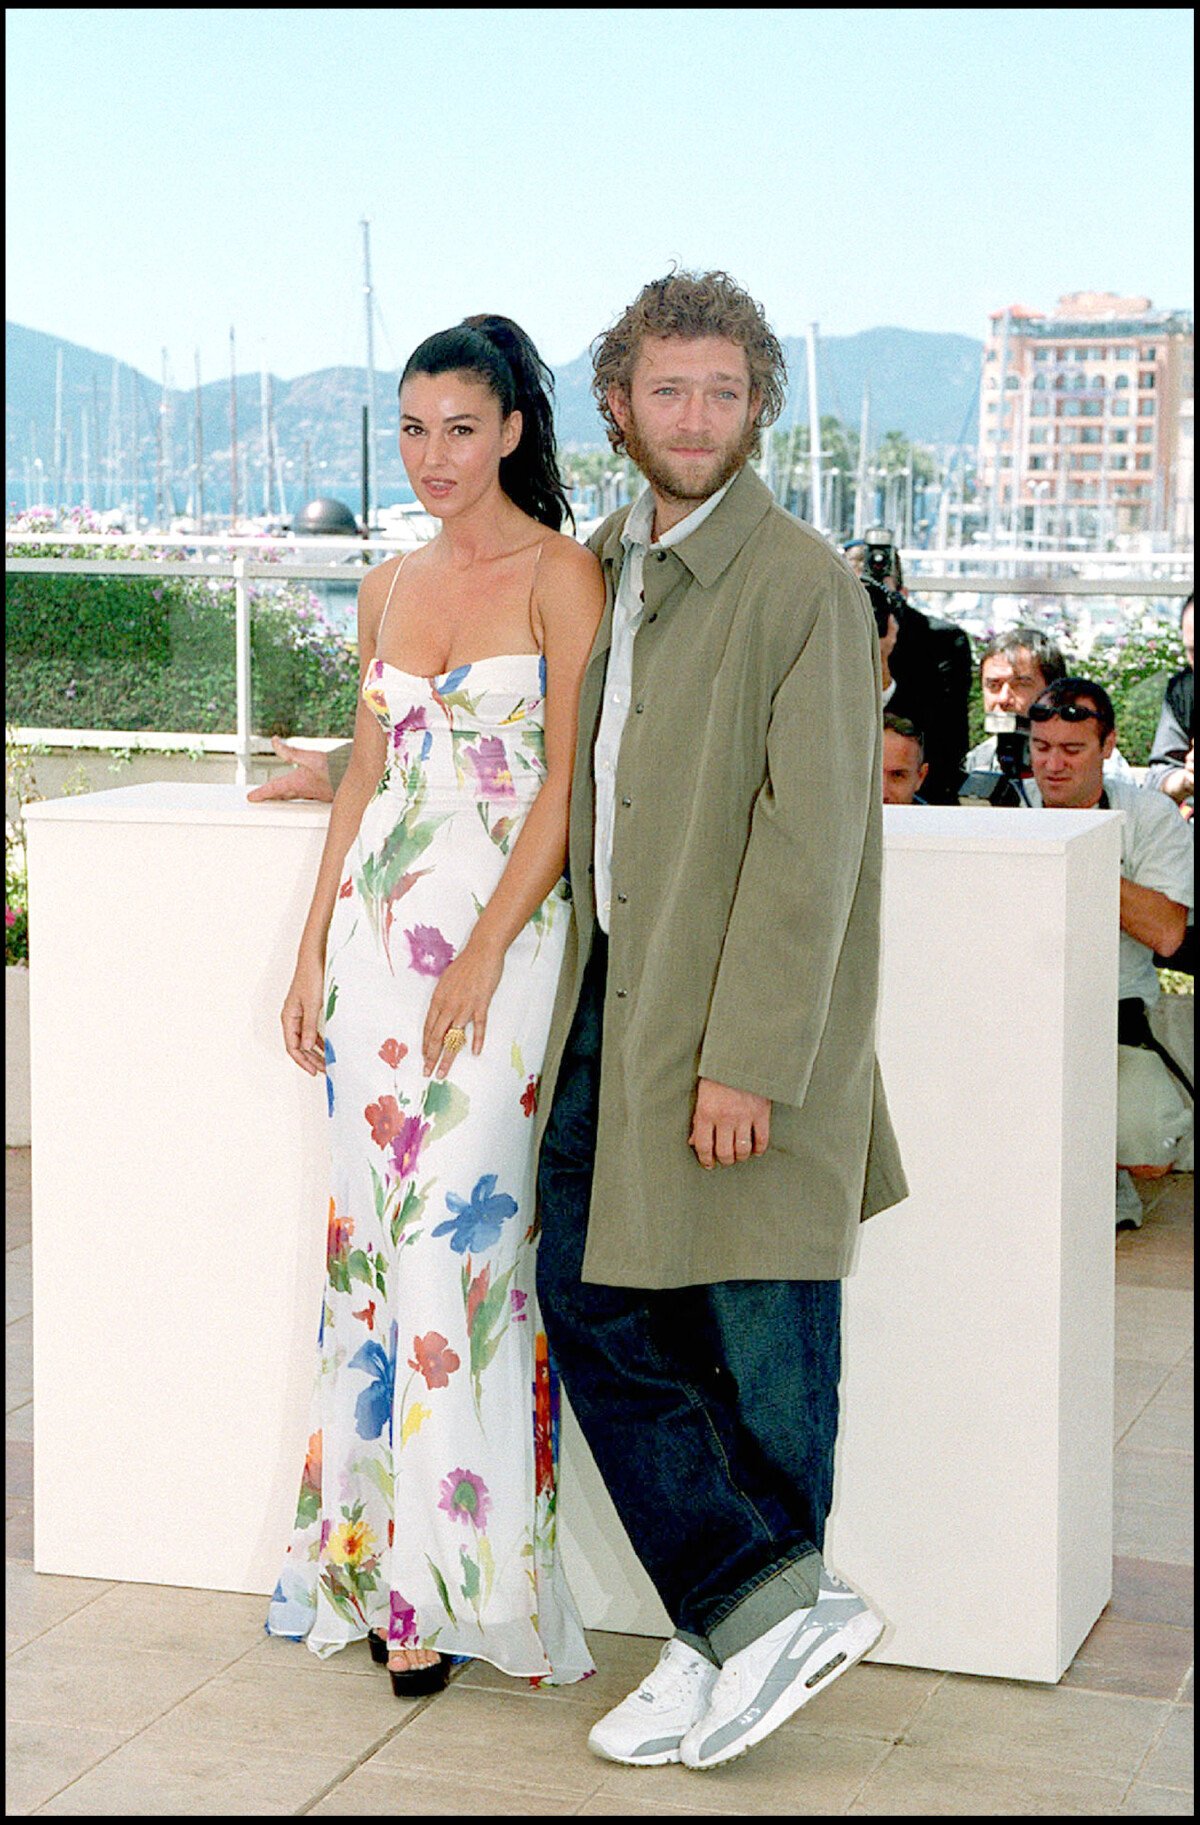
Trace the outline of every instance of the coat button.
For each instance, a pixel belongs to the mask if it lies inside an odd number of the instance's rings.
[[[658,562],[662,563],[666,560],[667,554],[665,551],[660,550],[655,553],[655,556]]]
[[[618,892],[616,896],[618,903],[623,904],[627,904],[628,896],[624,893]]]
[[[594,875],[594,863],[589,861],[586,872],[589,876]]]
[[[658,612],[656,611],[647,616],[647,624],[655,622],[658,617]]]
[[[617,989],[616,994],[617,998],[622,999],[627,998],[627,991],[624,989]]]
[[[644,703],[639,701],[635,706],[635,712],[639,714],[643,713],[644,707]]]
[[[621,800],[622,807],[628,808],[631,807],[632,801],[630,796],[624,795]]]

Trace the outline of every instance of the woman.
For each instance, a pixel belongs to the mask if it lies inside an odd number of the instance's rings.
[[[430,544],[377,566],[362,582],[357,613],[362,686],[350,763],[338,793],[282,1019],[287,1052],[309,1074],[325,1071],[331,1119],[333,1182],[316,1394],[296,1523],[266,1627],[325,1656],[366,1633],[401,1695],[441,1689],[453,1656],[479,1656],[510,1673],[568,1683],[593,1669],[554,1548],[556,1398],[534,1304],[532,1116],[569,913],[563,870],[579,684],[604,601],[598,562],[559,528],[567,510],[554,452],[548,373],[526,335],[508,319],[481,315],[427,339],[409,359],[400,384],[400,443],[413,491],[442,527]]]

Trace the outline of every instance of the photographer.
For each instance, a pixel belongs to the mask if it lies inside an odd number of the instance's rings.
[[[1104,777],[1104,764],[1114,747],[1115,721],[1112,703],[1102,687],[1085,679],[1067,677],[1055,681],[1029,705],[1032,776],[1028,801],[1049,809],[1113,809],[1122,811],[1118,1001],[1118,1102],[1117,1149],[1119,1222],[1141,1223],[1141,1205],[1130,1177],[1158,1177],[1190,1154],[1193,1088],[1190,1079],[1154,1036],[1147,1016],[1160,997],[1154,953],[1170,955],[1182,945],[1193,905],[1192,845],[1187,827],[1162,794],[1144,791],[1129,779]]]
[[[1034,777],[1029,752],[1029,707],[1049,685],[1066,676],[1066,664],[1060,648],[1037,629],[1019,626],[993,637],[984,649],[979,663],[986,736],[966,757],[967,778],[961,796],[973,801],[1015,805],[1029,802],[1023,783]],[[1134,775],[1116,746],[1104,766],[1105,777],[1120,776],[1134,783]]]
[[[1145,785],[1164,793],[1178,805],[1183,816],[1190,822],[1193,814],[1194,778],[1194,599],[1190,595],[1184,603],[1181,615],[1181,636],[1187,663],[1185,668],[1171,677],[1167,685],[1159,723],[1154,739]]]
[[[928,773],[928,764],[924,758],[924,745],[920,731],[908,720],[885,710],[882,758],[883,804],[927,804],[928,800],[921,795],[921,788]]]
[[[879,631],[885,708],[906,719],[922,731],[929,772],[923,795],[930,804],[956,804],[968,736],[968,711],[972,666],[970,644],[965,632],[951,623],[925,614],[885,581],[889,577],[898,582],[900,559],[887,529],[871,528],[863,541],[861,579],[870,599]],[[857,551],[851,546],[846,555],[853,562]]]

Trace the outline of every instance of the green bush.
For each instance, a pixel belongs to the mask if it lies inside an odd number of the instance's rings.
[[[9,576],[6,595],[7,719],[23,726],[148,730],[162,729],[229,734],[236,726],[234,587],[223,579],[18,575]],[[262,735],[350,736],[353,730],[357,693],[357,657],[327,623],[319,601],[302,585],[251,584],[252,723]]]

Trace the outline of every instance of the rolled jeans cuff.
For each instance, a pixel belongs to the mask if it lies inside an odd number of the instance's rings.
[[[811,1549],[795,1560],[784,1565],[755,1587],[712,1627],[704,1641],[682,1630],[676,1630],[676,1635],[720,1666],[798,1609],[812,1607],[818,1600],[820,1575],[824,1564],[818,1551]]]

